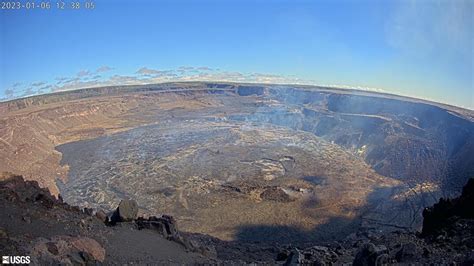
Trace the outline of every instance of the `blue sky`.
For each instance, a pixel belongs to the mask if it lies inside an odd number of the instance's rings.
[[[212,80],[311,84],[344,86],[379,90],[433,100],[474,109],[473,61],[474,17],[473,1],[454,0],[394,1],[249,1],[184,1],[180,0],[158,1],[97,1],[94,9],[58,10],[53,0],[51,10],[0,10],[0,98],[6,99],[47,92],[113,84],[141,84],[174,80]]]

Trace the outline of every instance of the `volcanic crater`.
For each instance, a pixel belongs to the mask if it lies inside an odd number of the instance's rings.
[[[150,85],[95,88],[51,94],[0,103],[0,169],[33,178],[70,204],[110,211],[124,198],[137,200],[142,215],[170,214],[174,216],[184,231],[208,234],[224,240],[298,242],[328,241],[342,237],[362,227],[374,227],[384,230],[400,228],[420,228],[422,209],[436,202],[440,196],[457,194],[468,178],[474,176],[474,113],[469,110],[394,95],[311,86],[190,82]]]

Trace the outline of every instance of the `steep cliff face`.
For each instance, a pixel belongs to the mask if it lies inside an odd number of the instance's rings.
[[[383,142],[373,144],[366,140],[372,149],[366,154],[366,159],[382,174],[404,179],[411,178],[420,178],[424,175],[437,179],[444,179],[449,173],[451,165],[456,163],[456,158],[472,141],[474,137],[474,124],[438,107],[419,103],[402,102],[395,100],[366,97],[341,95],[332,95],[329,100],[328,109],[333,112],[359,114],[369,116],[385,116],[387,120],[378,120],[375,128],[381,131],[377,135],[385,136]],[[362,122],[360,128],[365,133],[370,135],[374,128]],[[464,173],[466,177],[473,171],[472,167],[465,169],[455,169],[459,173]],[[458,190],[462,185],[464,181],[457,185]]]
[[[263,95],[265,91],[265,87],[261,86],[247,86],[241,85],[236,88],[236,93],[241,96],[259,95]]]
[[[55,178],[66,178],[68,168],[58,165],[62,155],[54,149],[55,145],[77,139],[97,136],[103,134],[107,129],[116,125],[118,121],[111,121],[116,115],[124,111],[124,105],[119,102],[113,103],[85,103],[77,102],[59,106],[51,106],[32,110],[25,112],[12,112],[0,118],[0,148],[1,146],[0,167],[1,171],[8,171],[21,174],[28,178],[33,176],[41,185],[50,189],[53,194],[57,195],[58,191],[55,185]]]
[[[465,163],[471,160],[467,153],[473,151],[474,133],[474,123],[467,119],[439,107],[427,104],[380,97],[364,96],[286,88],[284,89],[270,89],[270,96],[290,107],[261,109],[255,114],[250,115],[246,119],[268,122],[312,132],[317,135],[334,142],[351,151],[361,156],[380,174],[413,183],[421,181],[437,182],[444,186],[445,190],[459,191],[466,179],[474,174],[474,164]]]
[[[193,82],[187,82],[185,83],[168,83],[143,85],[114,86],[91,88],[69,91],[62,91],[49,94],[28,97],[0,103],[0,114],[6,113],[32,107],[63,102],[96,97],[105,96],[105,97],[122,96],[126,94],[134,94],[138,93],[145,95],[150,93],[165,92],[171,91],[176,92],[191,91],[196,90],[201,91],[204,89],[210,89],[209,92],[222,92],[228,91],[235,92],[238,87],[236,84],[224,84]]]

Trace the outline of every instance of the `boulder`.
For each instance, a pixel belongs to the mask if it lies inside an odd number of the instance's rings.
[[[133,220],[137,218],[138,212],[138,205],[136,201],[127,199],[121,201],[116,211],[121,222],[133,221]]]
[[[112,226],[119,222],[128,222],[132,221],[136,219],[138,214],[138,205],[135,200],[122,200],[116,210],[112,211],[107,214],[101,212],[96,214],[96,217],[104,221],[108,225]]]
[[[43,265],[47,264],[52,265],[64,264],[68,265],[73,264],[85,265],[101,263],[105,261],[105,250],[96,240],[86,237],[77,236],[77,237],[64,236],[56,236],[50,239],[39,238],[33,246],[31,254],[32,254],[33,264]]]
[[[295,248],[290,254],[287,260],[284,265],[292,266],[293,265],[300,265],[302,264],[304,260],[304,256],[299,250]]]
[[[382,245],[376,246],[371,243],[367,243],[362,246],[357,253],[353,262],[353,266],[379,265],[387,264],[388,260],[388,251],[386,247]]]
[[[137,218],[138,212],[138,205],[136,201],[127,199],[126,200],[122,200],[116,210],[109,213],[105,215],[105,223],[108,225],[112,226],[119,222],[129,222],[133,221]],[[100,219],[102,219],[103,218],[105,213],[101,213],[96,217]]]
[[[402,246],[396,254],[396,256],[395,256],[397,261],[400,262],[406,263],[407,262],[413,262],[416,258],[418,255],[418,248],[415,243],[410,242],[408,243],[402,245]]]
[[[80,251],[80,252],[90,254],[93,260],[103,262],[105,258],[105,250],[98,242],[93,239],[85,237],[75,237],[70,240],[70,242],[73,247]]]

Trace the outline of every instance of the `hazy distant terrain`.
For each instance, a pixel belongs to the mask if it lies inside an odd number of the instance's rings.
[[[209,234],[223,239],[285,241],[314,241],[345,234],[360,226],[378,226],[382,228],[419,227],[422,209],[437,201],[439,196],[457,194],[468,178],[474,176],[474,127],[472,111],[392,95],[314,87],[300,87],[296,86],[206,83],[172,83],[159,85],[99,88],[65,92],[0,103],[0,171],[11,171],[38,180],[41,185],[62,196],[69,203],[108,210],[127,197],[137,200],[143,214],[167,213],[176,216],[182,230]]]

